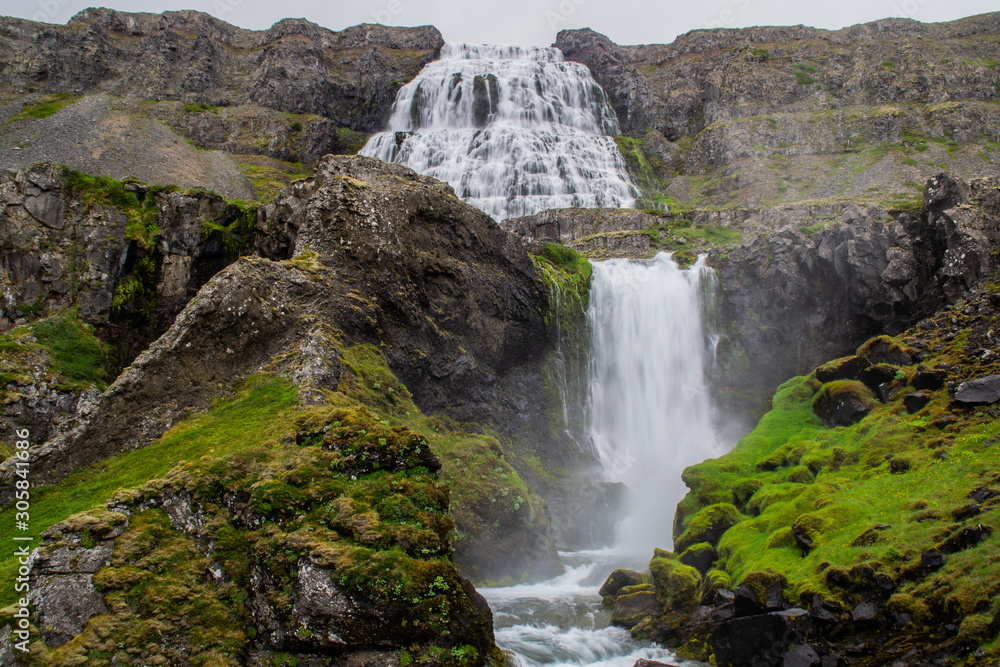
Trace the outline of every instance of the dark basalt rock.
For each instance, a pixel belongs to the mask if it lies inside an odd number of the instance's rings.
[[[721,624],[711,637],[711,643],[718,664],[739,666],[762,664],[777,664],[787,654],[789,645],[794,645],[807,637],[812,628],[811,618],[806,610],[798,608],[784,611],[735,618]]]
[[[861,623],[861,624],[874,622],[877,618],[878,614],[878,610],[876,606],[869,602],[863,602],[855,607],[851,612],[851,619],[856,624]]]
[[[926,571],[933,571],[939,569],[944,566],[947,561],[947,559],[940,551],[933,550],[922,553],[921,557],[921,567]]]
[[[917,392],[905,396],[903,400],[904,406],[909,414],[913,414],[923,409],[930,401],[930,397],[922,392]]]
[[[981,503],[998,495],[996,491],[987,487],[979,487],[968,495],[968,498]]]
[[[956,553],[979,545],[983,541],[990,537],[992,533],[991,527],[980,524],[974,527],[966,527],[959,530],[954,533],[938,546],[941,553],[946,554]]]
[[[812,646],[808,644],[804,644],[793,647],[785,654],[782,663],[782,667],[813,667],[821,664],[820,657]]]
[[[971,406],[997,403],[1000,399],[1000,375],[994,375],[963,382],[957,389],[954,399],[957,404]]]
[[[816,379],[822,383],[845,379],[862,379],[865,371],[871,366],[871,362],[864,357],[857,356],[847,357],[847,358],[826,364],[817,368],[815,373]]]
[[[608,577],[600,588],[599,593],[602,597],[609,596],[617,596],[621,589],[625,587],[637,585],[648,582],[648,575],[626,569],[615,569]]]
[[[877,395],[881,395],[883,387],[894,380],[899,369],[897,367],[885,364],[876,364],[865,369],[860,375],[859,379]],[[885,402],[885,397],[882,401]]]
[[[921,390],[934,391],[943,387],[946,376],[946,372],[942,370],[935,370],[933,371],[918,371],[914,376],[910,384],[916,389]]]
[[[671,663],[667,663],[641,658],[634,663],[633,667],[678,667]]]

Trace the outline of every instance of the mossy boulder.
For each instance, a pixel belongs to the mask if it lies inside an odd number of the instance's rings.
[[[869,388],[859,381],[847,380],[838,380],[824,384],[816,394],[812,403],[813,411],[823,422],[827,427],[848,426],[861,420],[873,409],[879,405],[879,401],[875,397]]]
[[[631,629],[647,618],[659,612],[659,606],[653,584],[640,584],[642,585],[625,587],[615,601],[612,613],[611,623],[616,626]]]
[[[626,569],[615,569],[608,577],[598,592],[604,600],[605,606],[612,606],[616,597],[626,588],[649,583],[651,578],[648,574]]]
[[[801,465],[792,469],[787,475],[786,480],[791,483],[810,484],[815,481],[815,476],[808,466]]]
[[[747,479],[739,482],[732,488],[733,502],[734,506],[742,510],[753,496],[763,485],[762,481],[755,479]]]
[[[666,557],[654,557],[649,564],[657,601],[665,608],[671,608],[678,609],[691,607],[697,604],[700,598],[700,590],[702,578],[697,570],[676,560]]]
[[[866,358],[872,364],[886,364],[896,366],[904,366],[912,364],[911,352],[890,336],[882,335],[871,339],[860,346],[857,351],[857,356]]]
[[[678,559],[681,563],[693,567],[703,575],[710,570],[712,565],[718,558],[718,554],[714,546],[706,542],[693,545],[680,554]]]
[[[704,542],[716,547],[724,532],[741,521],[743,517],[734,505],[727,503],[719,503],[701,509],[692,519],[684,533],[674,541],[675,552],[683,552],[691,546]]]
[[[737,602],[743,600],[745,606],[757,606],[761,611],[766,610],[770,611],[780,608],[788,582],[784,575],[769,569],[754,571],[746,575],[737,587]]]
[[[836,380],[846,380],[859,379],[862,372],[866,369],[871,366],[871,362],[865,357],[855,355],[835,360],[827,363],[817,368],[814,373],[816,378],[819,382],[824,384]]]

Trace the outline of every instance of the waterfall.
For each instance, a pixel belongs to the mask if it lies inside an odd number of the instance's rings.
[[[687,466],[720,454],[712,426],[711,407],[705,376],[715,338],[703,328],[703,313],[710,310],[715,277],[702,258],[689,270],[682,270],[662,252],[650,261],[611,260],[594,264],[589,313],[592,339],[592,358],[590,384],[591,440],[610,481],[624,482],[630,492],[628,517],[623,523],[618,537],[620,548],[633,553],[651,555],[653,548],[670,546],[673,511],[685,492],[680,473]]]
[[[584,207],[632,207],[637,192],[612,136],[619,134],[618,120],[605,94],[584,65],[565,61],[557,48],[446,44],[439,60],[430,63],[398,92],[387,131],[371,137],[360,154],[404,165],[450,184],[459,197],[499,220],[527,215],[551,208]]]

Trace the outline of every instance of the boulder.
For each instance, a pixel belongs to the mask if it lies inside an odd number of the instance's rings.
[[[930,398],[928,395],[921,392],[914,392],[904,397],[903,402],[908,413],[913,414],[921,410],[930,402]]]
[[[973,406],[997,403],[1000,399],[1000,374],[983,377],[964,382],[958,386],[954,399],[957,404]]]
[[[710,640],[718,665],[730,665],[780,664],[790,647],[805,641],[812,628],[811,618],[806,610],[799,608],[789,610],[736,618],[722,623],[712,635]]]
[[[706,542],[693,545],[684,551],[678,558],[681,563],[688,565],[694,568],[704,575],[711,569],[712,565],[718,557],[716,549],[710,544]]]
[[[652,586],[647,584],[642,586],[643,590],[638,590],[620,595],[616,599],[612,612],[611,623],[616,626],[630,629],[649,617],[661,610]]]
[[[664,607],[671,607],[677,609],[690,608],[697,604],[700,599],[700,590],[702,578],[698,571],[694,568],[667,557],[654,557],[649,564],[657,600]]]
[[[607,578],[598,593],[603,597],[613,597],[618,595],[621,589],[630,586],[634,586],[650,582],[649,575],[626,569],[615,569]]]
[[[839,380],[823,385],[814,397],[812,406],[815,413],[828,427],[843,426],[848,426],[861,420],[874,408],[880,405],[869,388],[857,381]]]
[[[744,519],[737,509],[732,504],[720,503],[700,509],[691,520],[686,530],[674,540],[674,550],[681,553],[693,545],[701,543],[707,543],[712,546],[717,545],[724,532]]]
[[[861,373],[871,366],[871,362],[867,358],[855,355],[829,362],[817,368],[815,372],[816,378],[819,382],[824,383],[830,382],[836,380],[861,379]]]
[[[821,660],[815,649],[810,644],[802,644],[791,648],[783,657],[782,667],[814,667],[821,664]]]

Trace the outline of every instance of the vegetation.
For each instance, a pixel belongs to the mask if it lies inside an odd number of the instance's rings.
[[[34,384],[40,379],[53,388],[63,390],[85,389],[93,384],[103,391],[105,387],[105,347],[95,336],[93,328],[78,321],[74,313],[70,311],[48,317],[0,334],[0,402],[6,403],[20,398],[16,387]]]
[[[26,101],[22,110],[9,118],[6,122],[9,123],[29,118],[42,119],[50,116],[54,114],[64,107],[78,100],[78,97],[68,93],[54,93],[41,96],[32,100]]]
[[[979,347],[991,325],[990,310],[954,309],[937,316],[943,326],[925,331],[916,329],[899,338],[879,337],[860,347],[857,355],[868,358],[878,373],[866,375],[856,356],[822,366],[816,373],[847,376],[822,384],[815,375],[793,378],[778,389],[771,412],[728,455],[687,468],[682,477],[691,490],[679,505],[675,529],[675,550],[716,537],[718,557],[712,567],[728,576],[734,585],[770,572],[792,603],[809,606],[815,596],[847,611],[874,594],[876,576],[891,584],[888,607],[913,617],[907,631],[945,637],[944,625],[972,618],[962,635],[983,646],[988,658],[998,656],[997,627],[979,621],[996,618],[1000,610],[1000,560],[988,556],[996,551],[1000,520],[990,511],[1000,500],[992,494],[1000,480],[995,465],[995,449],[1000,439],[1000,422],[987,410],[955,406],[942,379],[961,367],[961,379],[1000,373],[1000,361],[982,357]],[[837,392],[863,393],[872,404],[871,412],[852,425],[826,428],[815,415],[814,403]],[[889,396],[884,402],[876,400],[864,382],[888,376]],[[930,401],[910,414],[902,399],[916,391],[915,382]],[[923,566],[922,555],[931,550],[947,555],[941,569],[931,570]],[[920,365],[906,360],[917,343],[928,351]],[[715,595],[707,579],[700,580],[702,595]],[[948,336],[951,317],[962,330],[959,336]],[[713,535],[712,527],[729,525],[720,536]],[[655,633],[647,622],[638,633]],[[676,558],[663,551],[656,558]]]
[[[548,260],[552,264],[562,268],[569,272],[578,274],[585,282],[589,282],[592,270],[592,267],[587,259],[574,249],[555,243],[547,243],[542,247],[541,256]]]

